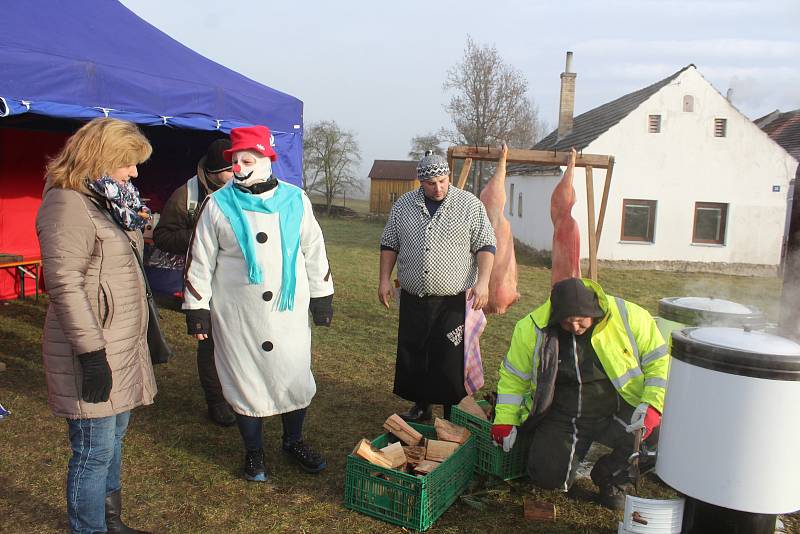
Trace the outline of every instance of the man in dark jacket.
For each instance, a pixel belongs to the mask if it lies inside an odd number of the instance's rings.
[[[196,176],[173,192],[166,204],[153,234],[155,245],[165,252],[182,255],[186,255],[193,232],[199,207],[208,195],[221,187],[234,176],[230,164],[223,158],[223,151],[231,148],[231,141],[227,139],[220,139],[211,143],[206,154],[198,163]],[[214,343],[210,331],[208,338],[198,342],[197,355],[198,373],[208,407],[208,413],[211,420],[222,426],[233,426],[236,421],[234,414],[222,395],[222,391],[214,360]]]

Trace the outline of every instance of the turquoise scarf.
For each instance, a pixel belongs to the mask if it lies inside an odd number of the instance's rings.
[[[248,211],[273,214],[278,213],[279,219],[282,259],[282,276],[280,294],[277,304],[280,311],[293,310],[296,284],[296,263],[298,255],[300,239],[300,228],[304,210],[300,189],[284,182],[279,182],[272,197],[264,199],[235,187],[232,181],[212,194],[224,215],[230,223],[247,264],[250,284],[262,284],[262,273],[256,258],[254,240],[251,229],[244,212]]]

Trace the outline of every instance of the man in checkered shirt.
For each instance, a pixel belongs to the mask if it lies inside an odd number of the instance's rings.
[[[431,404],[443,404],[445,418],[449,418],[451,406],[466,396],[464,385],[464,323],[467,300],[472,299],[471,308],[479,310],[488,302],[488,285],[496,248],[494,231],[481,201],[470,193],[451,186],[449,178],[450,169],[445,158],[428,151],[418,164],[417,174],[422,186],[400,197],[393,206],[381,239],[379,299],[387,308],[395,290],[390,278],[395,264],[401,290],[394,394],[415,403],[409,411],[401,415],[405,420],[418,422],[431,419]]]

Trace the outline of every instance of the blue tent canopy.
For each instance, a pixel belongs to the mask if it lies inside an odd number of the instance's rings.
[[[105,115],[131,121],[141,125],[228,132],[234,127],[263,124],[272,129],[279,158],[275,165],[276,175],[300,186],[302,169],[303,104],[301,100],[263,85],[206,58],[179,43],[146,22],[115,0],[11,0],[3,5],[3,30],[0,34],[0,126],[4,117],[28,113],[56,118],[86,120]]]

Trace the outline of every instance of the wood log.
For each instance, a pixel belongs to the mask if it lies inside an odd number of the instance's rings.
[[[403,469],[407,462],[406,455],[400,442],[396,442],[381,449],[380,450],[390,462],[390,467],[393,469]]]
[[[353,452],[353,454],[373,464],[381,467],[390,468],[392,467],[390,459],[382,452],[374,447],[368,439],[362,439],[356,446]]]
[[[437,467],[440,465],[440,462],[428,460],[424,460],[414,467],[414,473],[420,475],[427,475]]]
[[[419,445],[422,440],[422,435],[405,422],[399,415],[393,413],[384,423],[383,428],[387,431],[393,434],[405,444],[414,446]]]
[[[461,444],[465,443],[470,436],[470,432],[462,426],[457,425],[446,420],[436,417],[434,424],[437,436],[441,440]]]
[[[406,461],[410,464],[416,465],[425,460],[426,448],[423,446],[402,446],[403,450],[406,457]]]
[[[466,413],[470,414],[483,420],[488,420],[487,414],[475,400],[472,396],[467,396],[458,403],[458,408]]]
[[[427,443],[425,459],[440,462],[444,461],[447,458],[459,447],[458,443],[448,441],[434,440],[428,439]]]
[[[536,500],[532,497],[523,497],[524,518],[527,520],[536,521],[556,521],[556,509],[554,504]]]
[[[6,364],[2,362],[0,362],[0,372],[5,371],[6,369]]]

